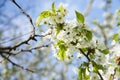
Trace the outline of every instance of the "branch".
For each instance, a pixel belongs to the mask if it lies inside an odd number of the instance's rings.
[[[20,65],[15,63],[9,59],[9,58],[2,54],[1,55],[2,57],[8,61],[13,65],[17,67],[21,67],[20,68],[28,71],[33,73],[34,71],[30,69],[26,68],[24,68],[24,67]]]
[[[21,11],[29,20],[29,21],[32,26],[32,31],[30,32],[33,32],[32,36],[36,35],[35,34],[35,29],[32,19],[22,8],[23,7],[21,7],[17,4],[15,0],[11,0]]]
[[[88,62],[91,62],[91,60],[88,56],[88,55],[85,54],[81,48],[79,48],[80,52],[88,59]],[[101,80],[104,80],[102,76],[98,70],[98,74]],[[89,52],[89,51],[88,50],[88,52]]]
[[[20,54],[22,52],[32,52],[32,50],[40,49],[41,48],[45,47],[49,47],[49,43],[48,45],[44,45],[35,47],[27,50],[20,50],[19,52],[11,54],[14,56]]]
[[[89,13],[92,7],[92,5],[94,1],[95,0],[89,0],[88,6],[87,7],[84,13],[85,18]]]
[[[111,74],[112,78],[112,80],[114,80],[114,78],[116,74],[117,68],[114,69],[114,74]]]
[[[88,60],[89,63],[91,61],[89,57],[87,57],[89,56],[85,54],[81,48],[79,48],[80,51]]]

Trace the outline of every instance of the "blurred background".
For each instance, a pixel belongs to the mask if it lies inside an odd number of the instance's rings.
[[[116,18],[115,14],[116,10],[120,9],[120,0],[16,0],[16,1],[31,17],[34,23],[40,12],[44,10],[51,9],[51,5],[53,1],[57,7],[60,3],[64,3],[67,4],[68,15],[67,15],[66,19],[71,20],[75,18],[75,13],[74,11],[76,10],[84,14],[86,21],[86,23],[91,30],[93,30],[94,34],[102,40],[108,47],[110,43],[112,38],[111,37],[116,31],[117,33],[118,28],[114,27],[116,26]],[[79,66],[80,60],[75,58],[74,56],[74,60],[67,62],[59,61],[54,57],[51,46],[46,48],[42,48],[37,50],[34,50],[31,54],[30,52],[22,53],[16,56],[12,57],[11,56],[11,60],[23,66],[37,71],[34,73],[29,72],[14,66],[10,63],[7,61],[1,61],[2,59],[0,56],[0,80],[77,80],[76,68],[74,68]],[[19,9],[9,0],[0,0],[0,46],[9,46],[14,45],[19,42],[24,40],[29,36],[30,36],[31,25],[25,15],[23,15]],[[50,40],[43,38],[37,38],[37,42],[32,41],[28,42],[33,45],[23,45],[19,47],[19,49],[26,48],[26,49],[38,45],[46,44]],[[40,28],[36,27],[36,31],[39,35],[40,34],[46,30],[46,27]],[[100,27],[101,25],[103,28],[102,30]],[[107,33],[107,35],[104,34]],[[101,32],[103,31],[104,33]]]

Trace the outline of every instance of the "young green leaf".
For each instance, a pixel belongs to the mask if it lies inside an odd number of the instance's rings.
[[[64,24],[60,23],[61,24],[57,24],[56,29],[57,34],[56,32],[57,36],[63,28]]]
[[[88,76],[86,73],[86,68],[82,68],[80,65],[78,73],[78,79],[81,80],[90,80],[89,74]]]
[[[58,12],[62,12],[63,13],[65,9],[64,8],[62,5],[58,8]]]
[[[59,49],[58,54],[57,54],[60,59],[60,60],[64,60],[66,57],[66,52],[65,54],[66,50],[66,47],[62,45]]]
[[[53,1],[52,6],[52,10],[55,14],[56,13],[56,9]]]
[[[36,22],[36,26],[38,26],[40,22],[43,18],[47,18],[51,16],[51,12],[49,10],[41,12],[39,16],[37,17]]]
[[[117,24],[118,28],[120,26],[120,22],[118,22]]]
[[[66,54],[67,48],[64,42],[65,41],[59,40],[57,44],[54,46],[57,47],[58,45],[59,49],[57,54],[60,60],[64,60],[66,58]]]
[[[118,40],[119,34],[117,32],[115,35],[114,33],[113,40],[115,40],[117,43],[119,39]]]
[[[79,80],[83,80],[82,75],[82,69],[79,69],[78,76]]]
[[[92,40],[92,32],[86,29],[82,29],[83,31],[82,30],[83,33],[86,37],[88,41]]]
[[[86,36],[89,41],[92,40],[92,32],[91,31],[87,31]]]
[[[109,53],[109,49],[107,48],[103,50],[98,50],[104,54],[108,54]]]
[[[120,8],[118,11],[117,9],[117,14],[120,14]]]
[[[79,23],[84,23],[84,16],[80,13],[77,11],[75,11],[76,15],[76,18]]]
[[[96,72],[97,74],[98,70],[103,70],[104,69],[103,65],[101,65],[93,61],[92,62],[92,63],[94,71],[95,72]]]

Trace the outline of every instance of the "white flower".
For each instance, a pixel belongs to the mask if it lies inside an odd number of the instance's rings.
[[[62,5],[63,8],[67,8],[68,4],[60,3],[59,6],[60,8]]]
[[[73,67],[73,69],[72,69],[75,74],[78,74],[79,70],[77,67]]]
[[[98,74],[94,73],[91,73],[90,80],[99,80]]]
[[[106,47],[104,43],[98,42],[97,44],[97,48],[102,50],[106,49]]]
[[[109,66],[108,69],[108,74],[114,74],[114,69],[116,69],[112,66]]]
[[[113,54],[113,56],[120,56],[120,50],[119,52],[120,48],[120,45],[118,44],[117,44],[110,50]]]
[[[77,54],[77,58],[81,58],[83,55],[84,54],[79,54],[81,53]]]
[[[116,41],[114,39],[111,44],[111,45],[115,45],[116,43]]]

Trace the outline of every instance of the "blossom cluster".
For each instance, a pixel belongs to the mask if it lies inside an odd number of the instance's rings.
[[[115,50],[109,51],[109,49],[104,45],[106,44],[101,43],[94,35],[93,37],[92,31],[88,29],[88,28],[84,21],[84,16],[80,13],[76,11],[76,19],[70,20],[66,20],[65,18],[67,14],[66,5],[62,4],[61,3],[57,10],[53,2],[52,6],[52,10],[47,10],[42,12],[38,18],[36,22],[36,25],[42,26],[44,24],[50,26],[51,31],[51,35],[49,35],[50,39],[53,43],[54,44],[54,48],[56,51],[56,56],[59,60],[63,60],[66,61],[71,60],[73,56],[75,53],[79,53],[77,58],[81,59],[81,64],[79,64],[79,66],[77,70],[79,79],[97,80],[101,79],[108,80],[112,79],[117,80],[119,79],[120,71],[120,67],[119,69],[120,63],[120,55],[108,54],[110,53],[114,51]],[[84,57],[86,57],[86,60],[83,60]],[[117,61],[117,65],[116,63]]]

